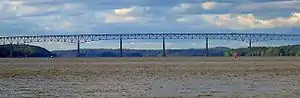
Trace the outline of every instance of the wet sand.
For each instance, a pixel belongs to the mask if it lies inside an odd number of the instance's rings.
[[[241,57],[239,61],[235,61],[230,57],[193,57],[185,58],[176,57],[170,58],[167,58],[37,58],[15,59],[0,59],[0,97],[67,97],[71,98],[78,97],[92,98],[97,97],[103,98],[107,97],[112,98],[116,98],[125,97],[130,98],[134,97],[138,98],[159,97],[174,97],[223,98],[283,98],[294,98],[300,96],[300,58],[296,57]]]

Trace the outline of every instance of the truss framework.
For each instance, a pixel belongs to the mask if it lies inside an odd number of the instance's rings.
[[[192,32],[194,33],[184,32],[177,33],[171,32],[167,32],[169,33],[138,33],[106,34],[91,34],[69,35],[52,35],[30,36],[16,36],[0,37],[0,44],[20,44],[36,42],[59,42],[78,43],[82,43],[95,41],[106,40],[117,40],[124,39],[122,40],[131,39],[211,39],[230,40],[234,40],[254,43],[255,42],[274,40],[300,40],[300,34],[284,34],[256,33],[221,33],[223,32],[217,33],[212,33]]]

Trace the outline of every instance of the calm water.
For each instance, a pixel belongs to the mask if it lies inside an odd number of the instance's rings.
[[[40,77],[33,77],[6,79],[1,79],[0,97],[16,97],[21,96],[25,97],[46,96],[75,97],[79,97],[83,96],[86,97],[91,96],[89,97],[95,96],[99,97],[103,96],[161,96],[159,97],[168,96],[173,96],[180,95],[189,96],[206,95],[210,95],[214,97],[227,96],[232,95],[236,93],[241,93],[244,97],[248,96],[252,96],[259,95],[265,93],[272,94],[289,95],[293,94],[293,91],[300,89],[296,86],[298,85],[297,76],[288,76],[275,79],[264,79],[260,78],[248,80],[244,78],[217,79],[190,79],[186,78],[181,80],[168,80],[164,79],[156,80],[151,77],[146,77],[139,80],[131,81],[118,81],[111,79],[98,79],[89,77],[89,78],[70,77],[68,78],[51,78],[51,79]]]

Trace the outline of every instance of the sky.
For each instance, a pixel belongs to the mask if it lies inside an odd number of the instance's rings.
[[[272,32],[292,34],[297,34],[300,29],[300,0],[0,0],[0,36],[33,35],[75,34],[119,33],[146,32],[207,32],[207,31],[214,32]],[[124,48],[145,49],[158,49],[162,47],[161,40],[124,40]],[[167,48],[204,48],[205,44],[204,40],[167,40]],[[46,42],[48,43],[30,43],[28,44],[41,46],[50,50],[71,49],[77,48],[75,44],[68,43]],[[247,47],[248,43],[236,41],[216,40],[210,40],[210,47],[214,47],[221,46],[233,48],[242,47]],[[82,44],[82,48],[118,48],[118,41],[98,41],[96,42]],[[265,42],[254,43],[254,46],[273,46],[295,44],[300,44],[295,41],[269,41]]]

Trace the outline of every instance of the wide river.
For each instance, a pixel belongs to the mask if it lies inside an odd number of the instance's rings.
[[[96,97],[99,98],[110,97],[108,98],[131,97],[144,98],[151,97],[178,97],[231,98],[294,98],[300,96],[300,58],[294,57],[241,57],[239,61],[235,61],[230,57],[202,57],[186,58],[174,57],[172,58],[30,58],[0,59],[0,97],[67,97],[71,98],[78,97],[92,98]]]

